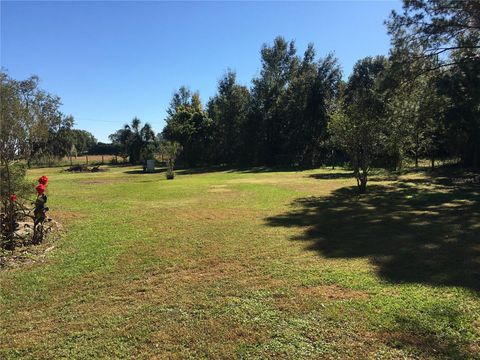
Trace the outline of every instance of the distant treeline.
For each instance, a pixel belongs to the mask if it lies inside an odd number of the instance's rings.
[[[460,158],[464,165],[478,167],[480,163],[480,56],[479,52],[480,22],[478,1],[405,1],[403,13],[392,13],[386,24],[392,39],[392,46],[389,56],[368,57],[357,62],[348,80],[344,82],[338,60],[331,54],[317,59],[313,44],[309,45],[302,56],[298,55],[294,42],[278,36],[272,44],[264,44],[260,52],[261,71],[249,87],[237,83],[235,73],[229,70],[218,83],[218,92],[203,105],[198,92],[192,92],[184,85],[174,94],[167,112],[166,125],[158,138],[179,142],[183,146],[179,160],[191,166],[220,164],[239,165],[297,165],[307,167],[349,161],[357,174],[367,173],[372,165],[399,169],[407,158],[417,163],[419,158],[437,159],[442,158]],[[114,142],[124,145],[130,141],[118,132],[111,137]]]
[[[97,155],[117,155],[121,152],[122,148],[121,144],[109,143],[98,142],[92,145],[88,150],[89,155],[90,154]]]
[[[364,187],[369,169],[374,166],[399,169],[407,159],[418,163],[419,158],[429,158],[432,164],[439,158],[459,158],[465,166],[480,167],[480,10],[478,0],[431,0],[415,1],[405,0],[402,13],[392,12],[386,24],[392,45],[389,55],[368,57],[358,61],[347,81],[343,79],[338,59],[332,53],[318,59],[313,43],[299,56],[294,42],[278,37],[270,44],[264,44],[260,50],[261,70],[249,87],[238,83],[235,72],[228,70],[218,82],[217,93],[203,105],[199,94],[184,86],[174,93],[167,111],[166,126],[157,136],[148,123],[141,126],[139,118],[111,135],[112,144],[97,143],[93,135],[83,130],[72,129],[74,119],[59,112],[60,99],[39,89],[36,76],[19,82],[2,73],[2,117],[1,154],[4,159],[25,158],[30,162],[41,157],[69,157],[84,153],[117,155],[133,163],[139,163],[159,152],[161,142],[177,142],[181,151],[177,160],[188,166],[225,165],[271,165],[313,167],[325,164],[349,163],[356,175],[360,187]]]

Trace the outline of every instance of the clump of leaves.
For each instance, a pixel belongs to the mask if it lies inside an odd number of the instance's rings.
[[[178,142],[172,141],[163,141],[160,145],[160,152],[166,159],[167,168],[166,177],[168,179],[174,179],[174,171],[175,160],[182,150],[182,146]]]

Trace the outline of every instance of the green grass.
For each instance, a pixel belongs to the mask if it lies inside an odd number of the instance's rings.
[[[433,358],[480,359],[480,189],[478,184],[454,185],[444,173],[411,172],[403,175],[383,173],[374,175],[367,194],[358,197],[352,189],[355,182],[347,170],[284,171],[279,172],[256,169],[238,171],[182,172],[172,181],[165,180],[163,173],[137,174],[134,168],[120,167],[96,174],[69,174],[57,169],[33,169],[29,174],[33,179],[45,173],[50,179],[48,191],[51,215],[63,224],[65,233],[43,260],[0,271],[0,359],[236,358],[283,358],[368,359]]]

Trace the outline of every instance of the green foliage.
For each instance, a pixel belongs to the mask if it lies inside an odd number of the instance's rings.
[[[46,155],[61,157],[66,155],[71,150],[71,144],[69,134],[70,129],[73,125],[73,117],[64,115],[59,109],[61,105],[60,98],[38,88],[38,78],[34,76],[22,81],[12,80],[7,74],[1,72],[1,100],[2,106],[0,127],[2,130],[0,138],[0,156],[11,161],[15,159],[25,159],[29,162]]]
[[[447,135],[446,139],[452,147],[454,153],[461,157],[465,165],[480,167],[480,52],[469,51],[477,54],[477,61],[471,62],[462,61],[465,57],[466,51],[459,51],[454,54],[454,58],[459,61],[459,64],[448,71],[439,80],[439,92],[449,99],[450,105],[447,109],[444,116],[446,132]]]
[[[458,63],[451,54],[454,52],[461,52],[466,55],[463,60],[469,62],[477,62],[480,36],[480,7],[477,0],[403,0],[403,13],[392,12],[387,25],[395,48],[398,48],[415,55],[412,60],[423,62],[427,59],[436,59],[440,62],[435,67]],[[429,71],[433,68],[417,66],[418,71]]]
[[[22,210],[29,199],[33,186],[25,178],[27,167],[25,163],[4,161],[0,166],[0,200],[1,204],[0,213],[0,249],[4,249],[13,250],[16,245],[16,238],[15,233],[18,229],[18,223],[24,216]]]
[[[191,166],[206,165],[211,163],[213,155],[212,153],[213,135],[213,122],[208,116],[207,112],[203,109],[200,98],[199,93],[191,93],[186,87],[182,87],[174,94],[167,112],[168,116],[166,120],[166,125],[161,135],[164,139],[177,142],[181,144],[183,149],[181,153],[180,158],[183,162]]]
[[[169,141],[162,139],[160,142],[159,151],[166,160],[167,166],[167,171],[166,173],[167,179],[174,179],[174,169],[176,158],[180,154],[182,150],[182,146],[177,142],[173,141]]]
[[[442,94],[437,77],[430,73],[417,78],[406,85],[390,89],[389,98],[387,103],[389,124],[388,131],[388,150],[397,161],[397,168],[401,168],[402,161],[408,155],[415,160],[416,167],[420,158],[429,158],[433,160],[444,156],[447,152],[447,141],[448,135],[445,129],[446,114],[450,104],[448,97]]]
[[[72,128],[74,121],[73,116],[65,116],[60,110],[61,102],[59,97],[48,93],[40,89],[38,83],[38,77],[34,76],[22,81],[11,79],[5,72],[0,73],[1,81],[0,144],[0,156],[3,163],[21,159],[27,161],[28,166],[33,162],[48,159],[55,161],[65,156],[80,152],[85,152],[96,143],[96,139],[89,132]]]
[[[93,155],[120,155],[123,149],[123,145],[116,143],[106,143],[98,142],[89,149],[89,153]]]
[[[309,167],[313,167],[326,162],[328,150],[325,146],[328,140],[327,125],[330,119],[338,95],[341,78],[341,71],[336,58],[331,54],[315,63],[314,58],[315,54],[313,45],[309,45],[302,62],[294,74],[285,94],[282,100],[285,123],[283,134],[282,153],[289,154],[288,159],[289,166],[294,164]]]
[[[252,90],[236,83],[236,74],[229,70],[219,82],[217,94],[208,101],[206,113],[201,107],[198,94],[192,94],[185,86],[174,94],[169,108],[167,123],[162,135],[167,139],[177,141],[182,144],[183,150],[180,159],[190,165],[221,164],[265,164],[315,166],[325,161],[328,151],[324,145],[328,143],[327,124],[339,90],[341,71],[336,59],[331,55],[316,61],[313,45],[309,46],[302,59],[297,56],[294,42],[289,42],[278,36],[272,46],[265,44],[261,50],[262,69],[259,77],[253,80]]]
[[[285,125],[285,119],[282,111],[281,98],[285,96],[289,84],[295,72],[299,65],[299,60],[296,54],[296,47],[293,41],[288,42],[283,37],[277,37],[274,41],[272,46],[264,44],[261,50],[261,55],[262,69],[258,78],[253,79],[252,95],[253,99],[252,104],[253,120],[256,126],[252,134],[255,140],[254,155],[256,161],[265,164],[275,164],[281,161],[281,157],[287,154],[282,154],[282,141],[283,129]]]
[[[97,143],[96,138],[89,132],[85,130],[71,129],[68,134],[71,138],[71,142],[74,147],[79,154],[89,153]]]
[[[34,209],[31,209],[31,202],[34,185],[26,179],[27,165],[21,162],[7,163],[0,165],[0,200],[1,204],[0,213],[0,249],[14,250],[18,246],[22,246],[30,244],[39,244],[43,239],[45,234],[43,225],[45,218],[45,214],[48,209],[43,206],[46,202],[46,196],[37,197]],[[24,221],[30,217],[32,220],[31,226],[33,233],[19,234],[18,230],[24,230],[19,228],[19,221]],[[37,204],[41,203],[41,207]]]
[[[480,8],[477,0],[424,0],[420,1],[404,0],[403,13],[393,11],[387,24],[393,42],[392,56],[397,77],[401,83],[414,82],[425,73],[431,79],[427,81],[430,90],[425,93],[427,100],[423,107],[435,109],[419,122],[432,124],[428,117],[435,113],[435,126],[427,126],[430,137],[426,137],[427,152],[432,159],[437,155],[460,156],[464,165],[480,167],[480,130],[478,105],[480,101],[479,91],[480,85]],[[433,99],[428,93],[434,93]]]
[[[357,179],[357,184],[360,192],[365,192],[368,174],[374,162],[385,150],[387,146],[386,133],[388,125],[386,119],[386,109],[383,94],[379,89],[381,76],[386,66],[386,59],[382,57],[368,57],[357,62],[347,84],[342,102],[334,115],[330,124],[330,131],[339,145],[349,154],[354,173]]]
[[[5,207],[11,195],[13,194],[17,195],[18,201],[24,201],[30,198],[30,193],[33,187],[31,183],[26,180],[27,164],[20,162],[4,164],[0,165],[0,195],[3,207]]]
[[[213,148],[213,161],[218,164],[229,164],[248,163],[248,156],[246,140],[246,125],[249,115],[250,97],[249,88],[236,84],[236,75],[233,71],[228,71],[218,84],[218,92],[208,103],[207,109],[208,117],[212,120],[214,144],[212,144]]]
[[[147,123],[142,127],[140,127],[141,121],[135,117],[130,125],[126,124],[123,129],[121,129],[109,136],[113,143],[113,144],[122,146],[123,148],[119,155],[125,158],[129,158],[130,163],[134,164],[138,164],[153,158],[157,145],[155,141],[155,135],[149,123]]]
[[[480,89],[478,40],[475,34],[477,25],[464,25],[479,15],[477,10],[469,0],[463,4],[434,1],[405,1],[405,12],[401,15],[393,13],[388,24],[394,46],[388,59],[378,57],[361,60],[347,83],[341,80],[341,70],[336,58],[331,55],[316,60],[314,45],[309,45],[302,57],[298,56],[294,42],[277,36],[271,45],[264,44],[260,52],[262,66],[259,76],[253,79],[251,89],[236,83],[236,74],[229,70],[218,83],[218,91],[208,102],[204,111],[199,95],[182,86],[172,97],[162,138],[182,144],[179,161],[191,166],[222,164],[227,165],[250,164],[313,167],[323,164],[333,165],[349,160],[358,176],[360,189],[365,187],[369,169],[374,166],[399,170],[410,157],[418,164],[420,158],[430,158],[433,167],[436,159],[460,157],[466,165],[478,166],[480,157],[479,88]],[[122,129],[112,137],[118,144],[126,144],[129,132]],[[451,32],[455,21],[459,21],[459,33]],[[129,156],[129,146],[125,145],[123,157]],[[427,14],[435,14],[436,18],[428,18]]]

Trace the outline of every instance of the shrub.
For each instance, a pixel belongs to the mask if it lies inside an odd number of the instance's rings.
[[[169,180],[174,178],[174,169],[175,161],[178,155],[182,150],[182,146],[178,142],[170,141],[162,141],[160,145],[160,152],[166,159],[167,168],[166,177]]]
[[[38,184],[36,187],[37,196],[34,202],[30,202],[30,206],[26,205],[30,196],[32,187],[25,179],[26,170],[25,165],[17,163],[9,166],[7,165],[2,167],[1,176],[1,209],[0,218],[1,222],[0,231],[1,235],[0,244],[1,249],[13,250],[18,246],[22,246],[30,244],[38,244],[42,242],[46,233],[44,225],[48,208],[46,207],[47,199],[45,192],[48,185],[48,179],[45,175],[38,179]],[[19,222],[30,219],[33,223],[31,229],[29,224],[23,225],[31,231],[23,231],[20,227]]]

